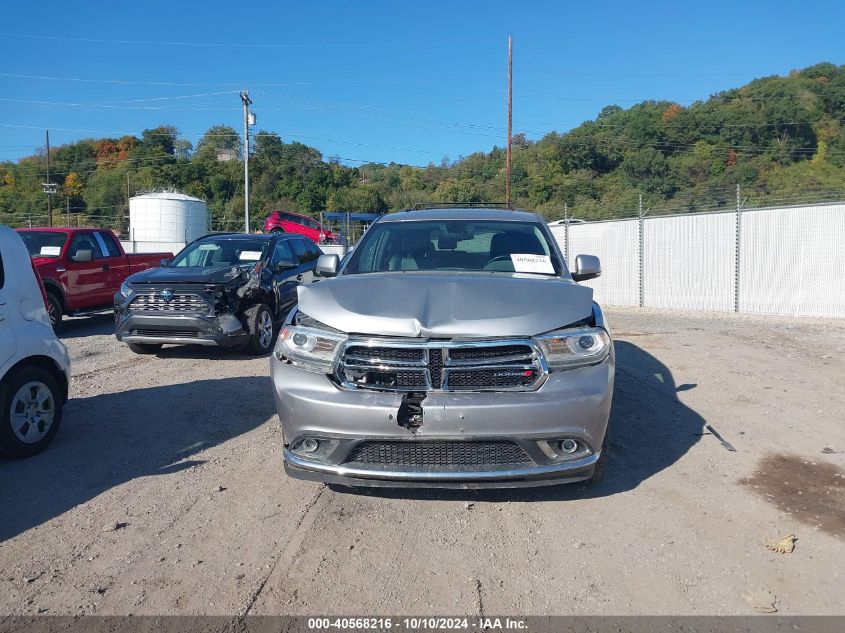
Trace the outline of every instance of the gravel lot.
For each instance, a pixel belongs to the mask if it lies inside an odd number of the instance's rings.
[[[270,393],[268,360],[203,349],[167,348],[157,356],[136,356],[113,338],[110,316],[69,320],[64,335],[75,364],[71,397],[58,438],[44,454],[26,461],[0,461],[0,614],[546,614],[754,614],[745,594],[759,588],[773,593],[780,614],[845,614],[845,379],[845,322],[613,308],[607,312],[616,337],[619,364],[612,420],[611,454],[607,479],[593,490],[575,486],[502,492],[394,491],[352,494],[286,478],[281,469],[281,436]],[[798,537],[793,554],[776,554],[764,548],[762,539],[791,533]],[[732,452],[703,427],[709,424],[737,450]]]

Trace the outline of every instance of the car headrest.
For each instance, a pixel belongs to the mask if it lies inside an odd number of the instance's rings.
[[[438,250],[452,250],[456,249],[458,240],[455,236],[447,234],[438,236]]]

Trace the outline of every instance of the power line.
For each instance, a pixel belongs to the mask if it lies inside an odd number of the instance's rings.
[[[23,79],[93,83],[124,85],[173,86],[179,86],[200,87],[205,86],[234,87],[243,83],[247,83],[251,86],[264,87],[327,86],[353,84],[386,83],[404,81],[418,81],[421,77],[382,78],[341,80],[334,82],[315,82],[307,81],[299,82],[230,82],[226,83],[216,82],[182,82],[160,81],[149,81],[114,79],[99,79],[34,75],[0,72],[0,77]]]
[[[68,102],[61,102],[0,97],[0,101],[18,103],[25,103],[50,107],[56,106],[63,107],[79,107],[111,109],[142,110],[171,111],[202,111],[206,110],[215,111],[228,111],[232,109],[210,108],[174,108],[158,106],[138,106],[116,105],[108,103],[90,103]],[[235,111],[240,111],[236,107]],[[208,105],[206,104],[197,104],[200,105]]]
[[[134,40],[122,40],[57,36],[34,34],[0,32],[0,36],[24,38],[29,39],[107,44],[149,45],[166,46],[199,47],[257,48],[351,48],[361,46],[357,44],[335,43],[254,43],[206,42],[158,41]]]
[[[141,98],[118,101],[112,101],[106,103],[129,103],[147,101],[157,101],[205,97],[210,96],[218,96],[231,94],[239,92],[236,90],[227,90],[225,91],[221,91],[188,95],[166,96]]]

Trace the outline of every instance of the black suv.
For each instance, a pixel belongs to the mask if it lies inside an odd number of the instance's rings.
[[[251,353],[265,354],[270,352],[280,325],[297,299],[297,286],[313,281],[316,261],[322,252],[310,239],[294,234],[253,235],[249,234],[211,234],[190,243],[170,261],[163,260],[160,268],[147,270],[128,277],[114,298],[114,305],[117,339],[126,342],[135,353],[155,353],[165,344],[188,344],[244,348]]]

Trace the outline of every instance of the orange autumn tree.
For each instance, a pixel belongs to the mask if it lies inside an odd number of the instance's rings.
[[[75,172],[71,172],[66,177],[64,181],[64,192],[67,197],[81,197],[83,193],[83,182],[79,175]]]

